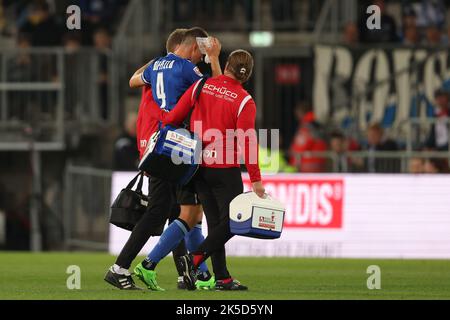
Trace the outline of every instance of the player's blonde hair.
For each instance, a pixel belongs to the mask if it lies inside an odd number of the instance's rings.
[[[170,52],[174,52],[177,46],[181,44],[183,42],[185,34],[188,29],[180,28],[178,28],[173,31],[169,36],[166,42],[166,49],[168,53]]]

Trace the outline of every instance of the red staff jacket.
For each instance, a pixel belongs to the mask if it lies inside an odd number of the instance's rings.
[[[251,96],[242,86],[240,82],[224,75],[206,80],[191,116],[190,129],[199,135],[203,144],[203,157],[201,167],[219,168],[240,167],[241,159],[243,159],[252,182],[261,181],[261,176],[258,161],[258,146],[255,128],[256,106]],[[161,110],[156,110],[156,104],[152,104],[152,115],[157,115],[164,124],[180,125],[188,115],[192,107],[196,90],[200,82],[200,79],[186,91],[173,110],[167,113]]]
[[[136,127],[137,147],[138,147],[140,159],[142,157],[146,149],[147,143],[152,134],[157,131],[158,127],[158,118],[161,111],[153,99],[152,90],[150,86],[145,86],[142,90],[141,102],[140,103],[137,120]],[[153,115],[152,112],[157,112],[157,115]],[[151,107],[156,107],[157,110]]]

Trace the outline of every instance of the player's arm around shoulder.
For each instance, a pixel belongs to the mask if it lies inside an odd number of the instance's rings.
[[[164,124],[172,124],[177,125],[181,124],[186,117],[193,106],[194,96],[194,92],[201,80],[198,81],[191,85],[191,87],[183,94],[174,108],[169,112],[165,114],[162,120]]]
[[[130,88],[138,88],[142,87],[147,84],[149,84],[149,82],[147,81],[145,81],[145,77],[144,73],[147,69],[154,61],[155,60],[152,60],[145,65],[138,69],[129,80],[129,84]]]
[[[160,108],[153,99],[150,102],[149,100],[148,106],[149,110],[150,118],[157,121],[164,121],[165,117],[167,116],[168,112],[163,109]]]

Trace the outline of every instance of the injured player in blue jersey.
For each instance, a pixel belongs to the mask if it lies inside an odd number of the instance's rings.
[[[160,108],[168,111],[172,110],[183,93],[193,84],[203,77],[196,64],[201,61],[202,55],[196,42],[197,37],[207,37],[206,32],[200,28],[193,28],[186,31],[183,41],[174,53],[170,53],[166,56],[155,60],[150,63],[143,69],[134,75],[130,81],[131,87],[138,87],[144,85],[151,85],[154,99]],[[195,251],[204,239],[201,228],[197,226],[203,215],[201,207],[196,196],[195,190],[180,188],[177,192],[177,201],[181,209],[180,216],[165,230],[158,243],[146,259],[136,267],[134,271],[138,278],[146,284],[149,289],[158,291],[163,289],[157,285],[155,268],[159,261],[167,255],[184,239],[189,251]],[[220,53],[220,42],[214,38],[212,42],[212,47],[208,49],[213,76],[221,75],[221,71],[218,57]],[[215,284],[214,279],[208,271],[206,264],[199,268],[198,286],[201,290],[214,288]]]

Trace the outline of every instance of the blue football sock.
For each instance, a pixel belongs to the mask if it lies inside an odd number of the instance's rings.
[[[192,229],[185,237],[186,246],[189,252],[195,252],[203,241],[205,239],[202,233],[202,228],[201,223],[199,223],[193,228]],[[207,272],[208,270],[207,263],[203,262],[199,265],[198,270],[201,272]]]
[[[161,236],[157,244],[149,254],[148,259],[154,263],[157,263],[175,249],[189,231],[187,225],[182,220],[176,219],[171,223]]]

